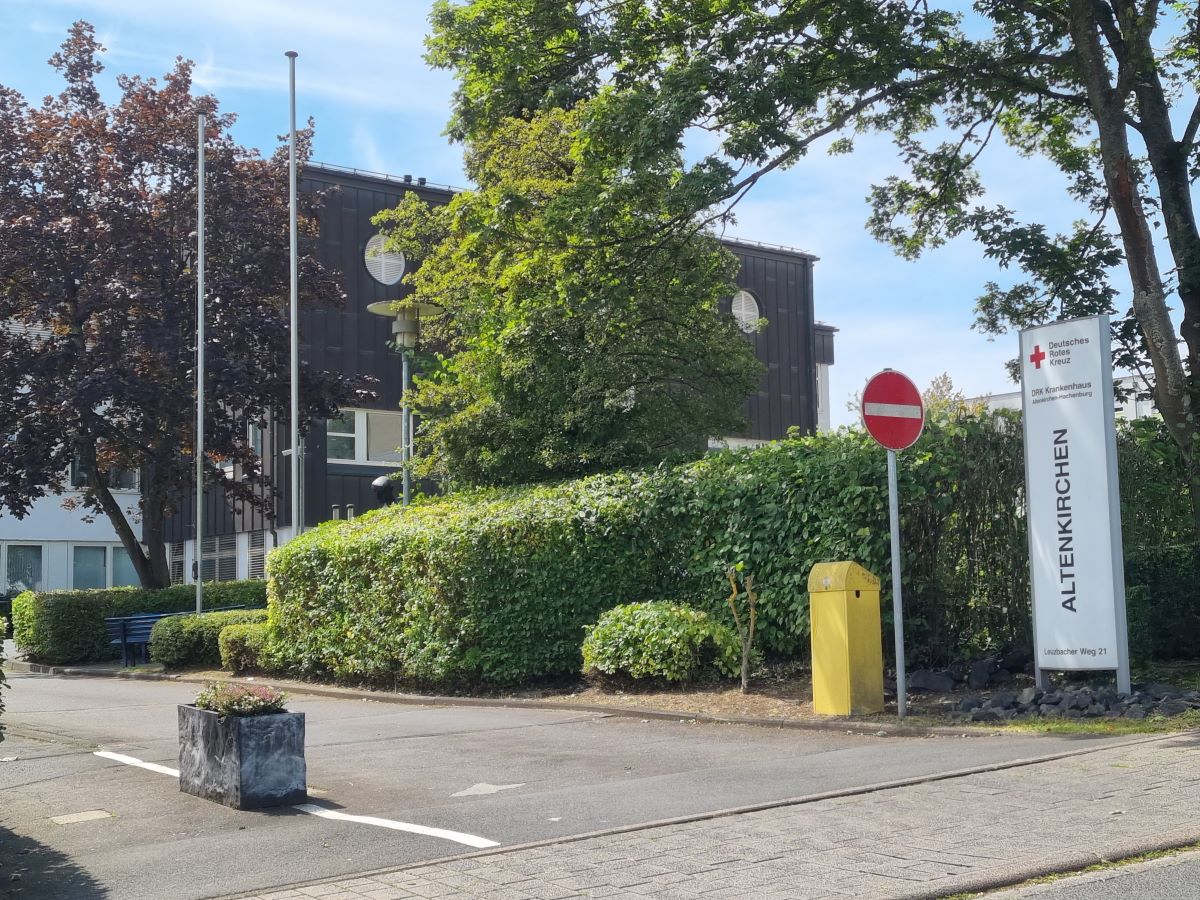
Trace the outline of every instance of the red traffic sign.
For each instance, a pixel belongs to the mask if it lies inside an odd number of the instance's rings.
[[[863,423],[869,434],[880,444],[889,450],[900,451],[914,444],[922,432],[924,423],[924,405],[919,390],[909,378],[897,371],[886,369],[870,378],[862,394],[861,413]]]

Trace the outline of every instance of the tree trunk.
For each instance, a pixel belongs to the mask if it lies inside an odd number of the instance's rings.
[[[1147,343],[1155,378],[1154,393],[1158,408],[1190,471],[1194,468],[1195,427],[1192,421],[1189,383],[1179,350],[1175,328],[1171,321],[1162,280],[1128,142],[1128,127],[1125,117],[1126,95],[1113,87],[1100,39],[1093,0],[1070,0],[1069,29],[1076,49],[1077,71],[1084,84],[1097,126],[1105,183],[1119,226],[1133,291],[1133,310]],[[1137,59],[1121,59],[1124,66],[1135,64]]]

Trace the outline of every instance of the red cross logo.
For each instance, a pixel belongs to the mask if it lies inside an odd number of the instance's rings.
[[[1046,357],[1045,352],[1041,350],[1040,345],[1035,345],[1034,351],[1029,358],[1036,368],[1040,370],[1041,363]]]

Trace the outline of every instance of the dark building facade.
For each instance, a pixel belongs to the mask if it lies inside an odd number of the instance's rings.
[[[394,207],[410,190],[429,203],[446,203],[453,191],[417,179],[390,177],[324,166],[309,166],[302,175],[300,190],[327,192],[319,218],[318,257],[323,265],[340,273],[347,300],[342,308],[301,309],[301,354],[305,363],[317,369],[372,376],[377,399],[362,407],[346,411],[342,419],[311,429],[304,445],[302,489],[305,528],[333,518],[362,513],[379,505],[371,481],[397,470],[400,439],[401,359],[388,345],[392,338],[390,321],[367,311],[368,303],[402,298],[408,289],[389,281],[395,272],[369,272],[363,258],[367,243],[377,232],[370,219],[380,211]],[[833,360],[833,329],[813,320],[813,256],[798,251],[730,240],[727,245],[741,259],[737,295],[724,301],[722,311],[740,322],[767,368],[758,392],[746,400],[748,432],[724,440],[734,445],[782,438],[793,425],[808,433],[821,424],[821,377]],[[258,511],[231,509],[220,491],[209,491],[205,501],[204,579],[260,577],[266,551],[290,538],[292,517],[288,492],[291,459],[285,424],[261,436],[264,469],[280,490],[274,520]],[[194,512],[191,498],[186,498],[167,529],[174,580],[189,580],[192,569]],[[759,316],[769,323],[759,332],[752,327]]]

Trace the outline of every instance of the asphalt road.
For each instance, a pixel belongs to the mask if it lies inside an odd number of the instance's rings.
[[[365,701],[296,696],[288,707],[307,713],[308,782],[313,803],[348,814],[444,829],[511,845],[1006,761],[1061,752],[1095,739],[1042,736],[885,738],[836,733],[641,720],[550,710],[406,706]],[[10,734],[0,748],[0,898],[202,898],[444,857],[472,849],[454,841],[359,822],[329,820],[290,809],[242,813],[179,792],[176,778],[93,755],[101,749],[174,769],[177,755],[176,704],[192,700],[196,686],[162,682],[11,675],[5,719]]]
[[[1049,884],[989,894],[995,900],[1034,900],[1156,900],[1196,900],[1200,895],[1200,852],[1191,852],[1142,863],[1132,864],[1057,881]]]

